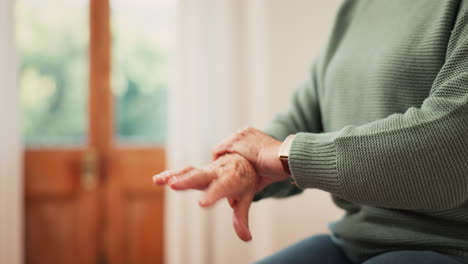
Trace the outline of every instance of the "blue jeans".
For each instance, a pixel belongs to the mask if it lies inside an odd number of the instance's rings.
[[[282,250],[266,258],[255,263],[258,264],[313,264],[317,263],[324,264],[354,264],[344,254],[340,248],[333,243],[329,235],[318,235],[306,239]],[[403,251],[392,251],[372,257],[361,264],[442,264],[468,264],[468,262],[459,257],[449,256],[432,251],[420,251],[407,250]]]

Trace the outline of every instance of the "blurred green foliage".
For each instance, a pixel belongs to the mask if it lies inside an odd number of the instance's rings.
[[[117,13],[112,16],[113,42],[112,53],[113,62],[112,67],[112,87],[115,97],[116,131],[119,141],[137,143],[164,143],[166,137],[167,117],[168,60],[168,52],[159,46],[158,40],[152,37],[151,32],[145,32],[145,28],[137,25],[128,15]]]
[[[18,0],[16,7],[16,28],[17,44],[20,57],[20,77],[23,132],[25,140],[28,144],[65,144],[83,141],[86,135],[86,109],[88,77],[87,56],[88,28],[86,6],[76,7],[72,12],[68,12],[62,1],[48,1],[48,5],[37,1]]]
[[[16,28],[17,44],[20,57],[20,77],[23,130],[25,142],[30,145],[83,144],[87,137],[88,93],[88,54],[89,38],[88,1],[38,0],[18,0],[16,4]],[[116,16],[113,20],[113,53],[112,88],[115,98],[115,131],[117,139],[126,143],[163,143],[166,137],[167,87],[166,70],[167,56],[165,51],[161,51],[148,33]]]

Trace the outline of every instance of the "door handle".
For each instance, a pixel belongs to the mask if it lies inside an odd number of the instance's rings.
[[[97,151],[93,149],[90,149],[85,152],[82,159],[81,168],[81,175],[80,179],[81,183],[81,187],[85,190],[91,190],[96,188],[99,182],[99,157]]]

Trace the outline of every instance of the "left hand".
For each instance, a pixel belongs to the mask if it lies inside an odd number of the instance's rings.
[[[199,202],[200,206],[207,207],[212,205],[222,198],[227,198],[231,207],[233,208],[233,224],[238,237],[245,241],[249,241],[252,237],[248,225],[248,217],[249,209],[256,191],[262,189],[271,182],[261,178],[257,175],[254,169],[246,159],[237,154],[227,154],[219,158],[208,166],[201,168],[187,167],[179,171],[166,171],[153,177],[153,181],[159,185],[168,185],[175,190],[182,190],[193,189],[204,190],[205,192],[202,198]]]
[[[227,153],[237,153],[241,155],[249,161],[253,165],[260,177],[270,178],[273,182],[283,180],[289,178],[289,175],[285,172],[281,162],[278,157],[278,152],[282,142],[277,140],[257,129],[252,127],[248,127],[239,131],[216,146],[212,150],[212,158],[214,160]]]

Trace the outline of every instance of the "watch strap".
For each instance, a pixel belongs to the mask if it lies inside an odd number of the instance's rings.
[[[282,164],[284,170],[288,175],[292,175],[291,174],[289,167],[289,153],[293,139],[294,139],[295,135],[293,134],[294,135],[289,135],[282,143],[278,152],[278,156]]]

